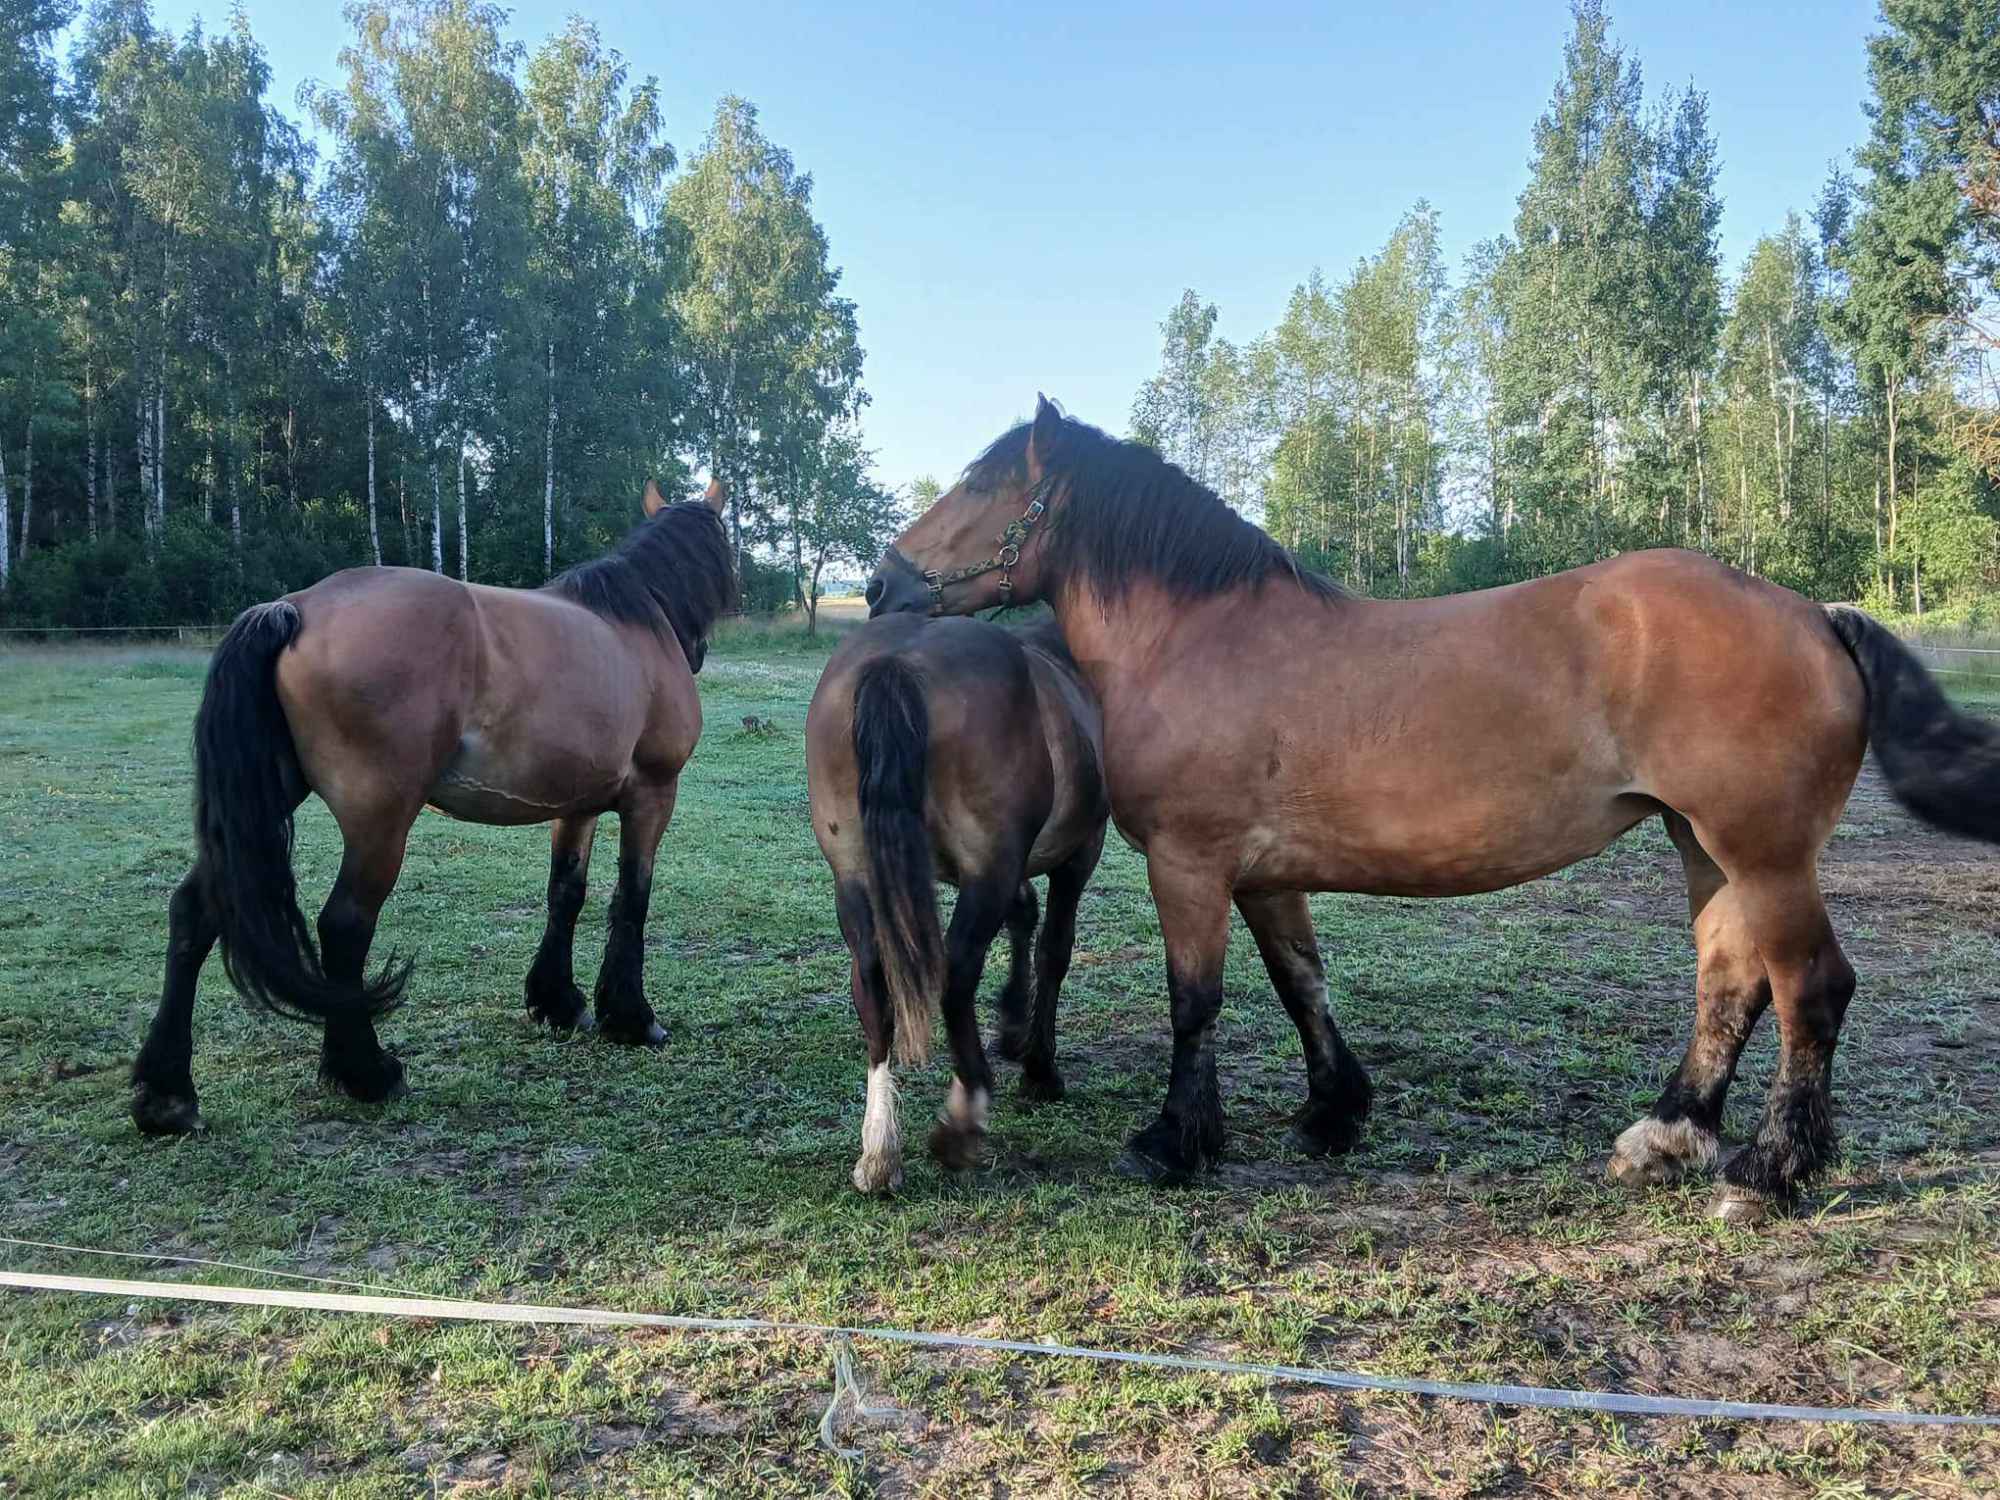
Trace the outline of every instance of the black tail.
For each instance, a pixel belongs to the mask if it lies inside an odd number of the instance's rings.
[[[894,1013],[897,1053],[905,1061],[922,1062],[930,1053],[932,1005],[942,994],[945,964],[930,838],[924,817],[928,777],[929,715],[921,679],[909,664],[891,655],[871,659],[858,673],[854,699],[854,747],[859,774],[859,800],[878,948]]]
[[[295,606],[281,601],[254,606],[237,618],[213,655],[194,729],[195,827],[206,890],[218,923],[226,970],[239,991],[281,1013],[319,1022],[360,1011],[372,1015],[394,1008],[408,976],[408,967],[393,965],[365,984],[343,983],[324,974],[312,933],[297,901],[293,867],[293,813],[305,790],[292,735],[275,690],[274,663],[303,627]]]
[[[1912,814],[1945,831],[2000,844],[2000,725],[1956,709],[1915,654],[1890,631],[1862,611],[1846,606],[1826,607],[1834,631],[1855,660],[1868,694],[1868,738],[1893,794]]]

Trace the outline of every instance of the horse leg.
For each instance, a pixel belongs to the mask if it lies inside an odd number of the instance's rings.
[[[1213,872],[1175,863],[1157,849],[1149,853],[1148,874],[1166,949],[1173,1038],[1173,1058],[1165,1101],[1159,1119],[1130,1138],[1118,1166],[1123,1173],[1160,1186],[1185,1182],[1220,1158],[1224,1135],[1214,1045],[1228,935],[1230,891]]]
[[[1032,1025],[1022,1059],[1021,1097],[1046,1103],[1062,1099],[1066,1089],[1056,1066],[1056,1019],[1059,996],[1071,962],[1078,909],[1082,895],[1102,852],[1103,828],[1066,860],[1050,872],[1045,919],[1036,949],[1036,985]]]
[[[560,1032],[593,1025],[585,998],[575,983],[573,972],[573,942],[576,923],[586,897],[588,869],[597,823],[596,815],[558,820],[552,827],[550,873],[547,896],[548,921],[525,985],[526,1006],[532,1016]]]
[[[962,884],[946,939],[947,978],[942,1008],[954,1061],[954,1080],[929,1142],[932,1155],[949,1170],[964,1170],[976,1165],[986,1129],[993,1079],[981,1039],[976,1012],[976,998],[986,954],[1010,908],[1017,902],[1019,883],[972,879]],[[1018,870],[1019,861],[1001,862]]]
[[[206,897],[206,873],[197,865],[178,885],[169,901],[169,938],[162,997],[133,1068],[131,1109],[135,1123],[145,1134],[181,1134],[202,1128],[197,1096],[191,1077],[191,1018],[200,970],[218,938],[218,929]]]
[[[1836,1147],[1830,1096],[1831,1067],[1840,1027],[1855,987],[1855,976],[1833,933],[1810,864],[1801,871],[1778,875],[1731,873],[1744,918],[1768,972],[1772,1005],[1780,1027],[1780,1055],[1758,1137],[1727,1163],[1712,1212],[1731,1222],[1756,1222],[1772,1201],[1786,1202],[1831,1158]]]
[[[1289,1138],[1294,1148],[1310,1156],[1350,1151],[1359,1140],[1372,1100],[1372,1086],[1365,1070],[1343,1040],[1330,1013],[1325,973],[1305,893],[1280,892],[1237,897],[1236,903],[1252,933],[1272,983],[1299,1034],[1307,1066],[1309,1098],[1293,1120]]]
[[[1674,1181],[1689,1169],[1706,1169],[1717,1158],[1723,1105],[1741,1053],[1771,997],[1770,983],[1733,888],[1719,867],[1700,845],[1686,819],[1671,811],[1665,818],[1667,830],[1683,857],[1697,957],[1697,1015],[1685,1056],[1651,1112],[1619,1135],[1608,1170],[1612,1179],[1633,1187]]]
[[[643,992],[644,934],[657,847],[670,820],[677,792],[677,779],[634,789],[620,807],[620,854],[618,882],[611,902],[607,948],[596,986],[595,1006],[598,1028],[607,1039],[624,1044],[660,1047],[667,1038]]]
[[[323,969],[328,977],[361,984],[379,913],[399,875],[413,814],[395,810],[364,818],[342,819],[344,850],[340,873],[317,922]],[[378,1102],[407,1094],[403,1064],[381,1048],[371,1017],[364,1014],[329,1021],[325,1027],[319,1077],[359,1101]]]
[[[1035,981],[1033,966],[1035,932],[1040,916],[1033,883],[1023,880],[1005,919],[1010,954],[1009,977],[999,999],[999,1020],[994,1049],[1002,1058],[1020,1062],[1029,1047],[1030,1007]]]
[[[835,896],[841,929],[850,951],[850,977],[853,999],[869,1058],[861,1153],[850,1177],[856,1189],[865,1194],[894,1192],[902,1182],[901,1147],[892,1063],[894,1015],[875,943],[872,912],[864,882],[841,881]]]

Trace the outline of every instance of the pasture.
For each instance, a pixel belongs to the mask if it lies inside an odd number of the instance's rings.
[[[527,1021],[520,986],[541,930],[547,836],[422,818],[377,943],[417,958],[410,1003],[382,1028],[417,1092],[373,1109],[315,1086],[316,1036],[240,1003],[211,963],[196,1014],[195,1076],[209,1130],[184,1141],[142,1141],[127,1118],[126,1072],[156,998],[168,894],[188,864],[188,737],[204,663],[195,652],[71,649],[0,655],[0,1234],[69,1244],[212,1257],[435,1294],[922,1328],[1458,1379],[1810,1404],[2000,1411],[2000,858],[1914,825],[1867,774],[1822,868],[1832,914],[1861,979],[1835,1072],[1843,1158],[1798,1214],[1746,1233],[1708,1219],[1706,1183],[1631,1195],[1601,1178],[1612,1138],[1652,1101],[1687,1037],[1694,979],[1679,862],[1654,824],[1569,872],[1504,894],[1448,902],[1315,898],[1337,1015],[1378,1088],[1374,1117],[1355,1155],[1317,1163],[1287,1153],[1284,1126],[1304,1087],[1297,1042],[1239,922],[1230,952],[1222,1052],[1229,1162],[1201,1188],[1160,1194],[1111,1174],[1123,1137],[1157,1109],[1169,1049],[1159,936],[1139,860],[1114,837],[1084,905],[1059,1033],[1067,1101],[1024,1107],[1003,1063],[986,1166],[962,1180],[941,1174],[919,1145],[948,1079],[942,1060],[902,1078],[908,1179],[894,1200],[862,1201],[847,1184],[859,1141],[864,1067],[826,875],[807,823],[800,727],[828,644],[747,628],[722,636],[699,679],[707,721],[654,882],[647,988],[670,1038],[658,1053],[548,1036]],[[2000,1433],[1609,1419],[1043,1360],[856,1345],[864,1380],[906,1418],[844,1428],[862,1461],[836,1459],[814,1431],[831,1388],[828,1351],[816,1341],[496,1328],[8,1293],[0,1301],[0,1493],[13,1495],[808,1494],[1945,1494],[1989,1491],[2000,1471]],[[309,911],[329,887],[338,841],[314,803],[300,817],[299,875]],[[1768,1022],[1747,1053],[1727,1114],[1732,1142],[1752,1125],[1775,1050]],[[598,839],[577,971],[595,973],[617,841]],[[223,1278],[0,1246],[13,1269]]]

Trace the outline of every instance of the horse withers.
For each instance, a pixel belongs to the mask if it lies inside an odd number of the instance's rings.
[[[1156,1182],[1184,1179],[1215,1160],[1223,1144],[1215,1028],[1232,901],[1247,921],[1306,1050],[1309,1092],[1295,1132],[1307,1150],[1341,1150],[1358,1139],[1369,1099],[1366,1075],[1335,1029],[1305,891],[1449,897],[1517,885],[1592,855],[1647,817],[1661,818],[1684,863],[1699,970],[1694,1037],[1653,1112],[1619,1137],[1611,1171],[1629,1183],[1660,1181],[1715,1159],[1725,1093],[1751,1029],[1768,1006],[1780,1027],[1780,1054],[1758,1135],[1726,1164],[1716,1212],[1751,1220],[1826,1164],[1835,1146],[1829,1087],[1834,1047],[1856,979],[1829,925],[1815,867],[1871,745],[1893,793],[1916,815],[1948,831],[2000,843],[2000,727],[1955,710],[1914,656],[1884,627],[1854,608],[1819,605],[1692,551],[1643,551],[1512,586],[1451,597],[1380,601],[1348,596],[1151,449],[1110,438],[1043,401],[893,544],[871,585],[872,607],[958,613],[1046,598],[1103,712],[1107,786],[1119,830],[1144,853],[1166,949],[1174,1055],[1162,1113],[1128,1143],[1127,1169]]]
[[[1000,1002],[999,1051],[1023,1063],[1022,1094],[1034,1099],[1059,1099],[1063,1086],[1055,1064],[1055,1011],[1072,952],[1078,903],[1101,854],[1109,808],[1101,779],[1101,719],[1051,623],[1020,633],[978,620],[929,621],[905,613],[873,621],[841,643],[816,687],[807,718],[807,764],[813,831],[834,876],[837,919],[851,956],[851,987],[869,1058],[862,1151],[852,1181],[863,1192],[891,1191],[901,1182],[901,1151],[891,1059],[923,1061],[930,1047],[932,1006],[940,1002],[954,1062],[955,1080],[929,1145],[948,1169],[972,1166],[985,1133],[993,1082],[973,1006],[987,951],[1004,923],[1012,960]],[[941,879],[959,889],[948,932],[941,930],[936,887]],[[1047,912],[1029,970],[1038,908],[1030,878],[1048,875]]]
[[[613,1041],[657,1045],[665,1036],[642,992],[643,932],[656,853],[702,724],[695,682],[713,622],[737,597],[718,484],[703,502],[668,503],[649,480],[642,523],[612,552],[532,591],[467,585],[422,569],[354,568],[240,615],[214,654],[194,729],[196,862],[169,902],[170,935],[162,999],[133,1070],[133,1118],[147,1134],[186,1133],[201,1124],[191,1073],[191,1014],[201,967],[219,939],[230,979],[249,998],[324,1027],[321,1077],[358,1100],[379,1101],[405,1091],[402,1063],[381,1049],[374,1022],[400,999],[410,969],[392,961],[371,978],[364,972],[379,913],[398,877],[410,828],[426,804],[465,821],[503,825],[554,822],[547,925],[525,987],[529,1011],[559,1030],[593,1024],[572,972],[572,941],[598,816],[615,811],[621,821],[619,874],[595,1000],[595,1027]],[[313,933],[299,908],[292,866],[293,814],[315,792],[331,810],[344,843],[340,871]]]

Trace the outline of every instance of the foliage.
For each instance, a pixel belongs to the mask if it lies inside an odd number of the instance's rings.
[[[158,610],[230,611],[268,587],[366,561],[425,566],[491,582],[529,585],[599,551],[632,524],[647,476],[683,493],[696,466],[715,467],[749,511],[742,548],[783,578],[748,592],[774,607],[801,595],[816,505],[808,481],[835,431],[853,430],[865,401],[855,320],[810,207],[811,179],[758,133],[752,106],[725,99],[708,142],[677,181],[654,79],[635,79],[591,23],[575,18],[531,53],[505,38],[505,12],[480,0],[361,0],[332,82],[308,88],[304,104],[331,146],[322,171],[297,128],[268,101],[269,67],[240,13],[219,35],[161,33],[143,0],[94,0],[63,71],[51,51],[71,8],[60,0],[21,0],[0,18],[0,332],[0,619],[74,624],[101,612],[103,590],[84,575],[101,563]],[[207,586],[193,588],[176,560],[191,537],[228,539]]]

